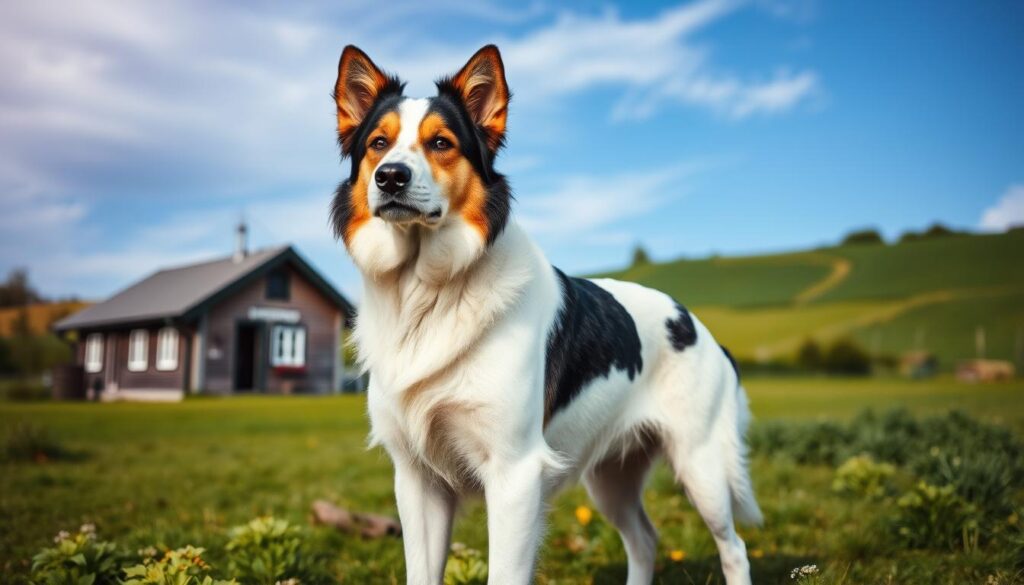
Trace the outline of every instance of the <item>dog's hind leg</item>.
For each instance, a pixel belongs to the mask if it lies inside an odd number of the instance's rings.
[[[643,507],[642,495],[647,475],[657,448],[651,445],[649,449],[642,447],[622,456],[614,453],[589,471],[584,479],[587,490],[596,507],[619,531],[628,557],[628,576],[627,585],[649,585],[653,579],[657,550],[657,534]]]
[[[750,570],[745,545],[736,532],[734,524],[732,498],[727,468],[725,464],[729,459],[725,450],[730,448],[727,441],[721,440],[713,430],[711,435],[694,444],[669,435],[665,437],[665,450],[679,481],[684,487],[688,496],[712,534],[717,546],[723,571],[728,585],[750,585]]]

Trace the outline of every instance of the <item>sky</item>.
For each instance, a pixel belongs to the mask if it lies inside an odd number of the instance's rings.
[[[888,237],[938,221],[963,229],[999,231],[1024,220],[1024,2],[707,0],[684,2],[496,2],[489,0],[306,2],[97,1],[0,2],[0,274],[22,265],[43,294],[99,299],[162,267],[226,255],[232,251],[234,227],[244,216],[254,248],[289,242],[352,299],[360,296],[359,275],[328,228],[327,204],[348,167],[338,163],[332,91],[342,46],[356,43],[380,66],[408,81],[407,96],[432,95],[434,78],[457,71],[479,46],[495,42],[502,51],[512,92],[507,147],[496,163],[515,189],[514,217],[538,240],[553,263],[574,274],[623,266],[639,244],[656,260],[719,254],[765,253],[833,243],[847,231],[874,226]]]

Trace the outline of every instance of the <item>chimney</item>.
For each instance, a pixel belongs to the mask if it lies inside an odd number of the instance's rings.
[[[248,254],[247,243],[247,227],[243,219],[239,223],[236,229],[236,244],[233,256],[233,261],[237,263],[245,259]]]

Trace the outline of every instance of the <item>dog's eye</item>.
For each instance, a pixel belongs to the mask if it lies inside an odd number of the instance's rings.
[[[388,146],[388,142],[386,138],[382,137],[377,137],[372,141],[370,145],[372,149],[379,151],[384,149]]]
[[[430,147],[434,150],[438,151],[442,151],[447,150],[453,147],[452,143],[448,140],[442,137],[437,137],[430,141]]]

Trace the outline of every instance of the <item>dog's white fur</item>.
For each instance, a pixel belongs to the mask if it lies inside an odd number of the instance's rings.
[[[545,256],[513,221],[488,247],[477,230],[446,210],[436,225],[388,223],[374,216],[347,242],[350,253],[363,274],[365,290],[355,332],[360,358],[371,373],[368,400],[372,443],[383,445],[394,461],[396,497],[404,533],[408,584],[442,584],[455,506],[462,495],[482,490],[488,510],[490,584],[529,584],[543,531],[544,501],[557,489],[581,477],[597,507],[619,530],[627,552],[629,585],[650,584],[656,559],[656,534],[643,509],[641,495],[652,460],[662,452],[714,536],[729,585],[750,583],[745,546],[734,530],[733,519],[761,522],[746,466],[743,437],[749,416],[745,395],[728,360],[707,329],[694,318],[698,341],[681,352],[671,347],[665,321],[678,315],[674,301],[664,294],[626,281],[594,280],[628,310],[640,335],[643,369],[632,380],[618,368],[592,381],[545,425],[545,351],[562,303],[561,285]],[[402,107],[402,127],[416,128],[423,106]],[[407,161],[416,154],[396,148],[391,155]],[[421,169],[416,180],[430,180]]]

